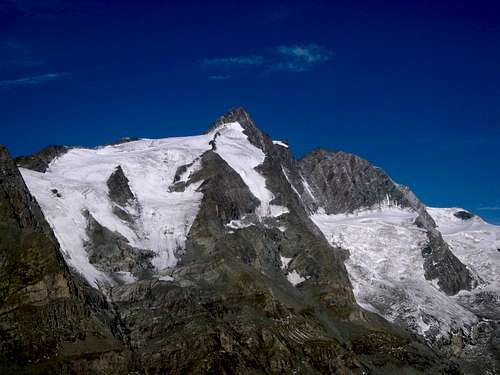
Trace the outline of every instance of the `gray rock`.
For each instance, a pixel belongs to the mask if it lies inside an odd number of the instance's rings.
[[[239,122],[248,138],[251,143],[257,147],[263,149],[267,147],[264,145],[270,141],[264,139],[264,134],[258,129],[253,121],[248,114],[243,108],[239,107],[231,109],[226,113],[217,119],[209,128],[206,133],[208,133],[226,123],[235,122]]]
[[[322,149],[318,149],[300,159],[299,164],[302,174],[308,181],[320,206],[324,208],[327,214],[348,213],[358,209],[376,206],[387,200],[403,207],[411,207],[410,203],[395,183],[379,168],[373,166],[365,160],[349,153],[341,152],[328,152]]]
[[[94,217],[89,213],[85,212],[87,219],[87,235],[89,239],[84,245],[86,251],[89,257],[89,261],[96,266],[99,270],[110,273],[125,272],[129,272],[140,279],[150,277],[154,268],[151,263],[151,259],[155,256],[154,252],[150,250],[136,248],[130,245],[127,239],[117,232],[113,232],[96,221]]]
[[[139,138],[135,137],[122,137],[117,140],[104,145],[104,146],[113,145],[117,145],[131,142],[139,140]]]
[[[427,231],[427,236],[429,241],[427,246],[423,248],[422,253],[424,260],[424,266],[425,276],[427,280],[437,280],[438,285],[442,291],[449,295],[455,295],[461,290],[469,290],[477,285],[477,281],[465,265],[459,261],[457,257],[451,252],[448,245],[443,239],[441,235],[436,229]]]
[[[120,165],[118,165],[114,171],[107,180],[107,184],[109,192],[109,196],[112,201],[117,204],[121,206],[125,206],[135,200],[135,196],[130,189],[129,185],[129,181],[125,175]]]
[[[47,169],[50,163],[56,158],[66,153],[70,149],[66,146],[52,145],[46,147],[39,151],[31,155],[27,156],[20,156],[15,159],[16,164],[21,167],[44,173]]]
[[[461,210],[462,211],[458,211],[453,214],[456,217],[463,220],[468,220],[474,217],[475,215],[469,212]]]

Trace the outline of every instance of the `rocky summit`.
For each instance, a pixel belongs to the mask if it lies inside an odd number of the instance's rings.
[[[408,188],[395,182],[381,169],[350,153],[316,150],[298,160],[294,158],[286,142],[268,138],[241,107],[220,116],[203,135],[160,139],[130,139],[94,148],[50,146],[33,155],[13,159],[5,148],[0,148],[0,373],[11,374],[492,374],[500,372],[500,228],[460,208],[429,208]]]

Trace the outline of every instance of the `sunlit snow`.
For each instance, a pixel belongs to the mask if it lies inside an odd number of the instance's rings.
[[[264,152],[250,143],[247,137],[243,132],[244,130],[239,123],[235,122],[226,124],[219,128],[220,135],[216,139],[216,151],[241,177],[250,190],[252,194],[260,200],[260,204],[256,211],[259,217],[273,216],[276,217],[288,212],[287,208],[269,203],[274,199],[273,193],[267,188],[265,179],[255,168],[264,162],[265,158]]]
[[[391,321],[402,324],[409,324],[414,331],[423,335],[448,336],[452,330],[461,328],[467,331],[468,327],[477,321],[475,315],[463,308],[452,298],[441,292],[433,283],[426,280],[424,276],[422,249],[427,240],[425,231],[412,224],[418,214],[412,210],[384,204],[379,209],[368,209],[349,214],[328,215],[321,213],[310,216],[331,244],[342,246],[350,251],[350,258],[345,262],[357,302],[363,307],[379,314]]]
[[[287,278],[290,283],[295,286],[305,281],[306,279],[299,274],[296,270],[294,270],[287,274]]]
[[[273,142],[273,144],[281,146],[286,148],[290,147],[287,144],[281,141],[275,140],[271,141]]]
[[[428,212],[432,216],[444,238],[450,246],[452,251],[462,262],[468,266],[486,282],[492,287],[498,291],[500,290],[500,247],[500,227],[486,222],[479,217],[475,216],[467,220],[463,220],[454,216],[454,213],[464,210],[456,208],[427,208]]]
[[[292,259],[292,258],[281,256],[280,255],[281,267],[282,269],[286,269],[288,266],[288,265]]]
[[[208,143],[213,135],[153,140],[147,139],[94,149],[72,149],[52,162],[45,174],[21,168],[21,172],[30,190],[35,196],[60,243],[66,259],[70,265],[80,272],[93,284],[97,281],[110,281],[109,277],[95,268],[89,261],[83,245],[87,239],[86,220],[82,211],[87,210],[101,224],[112,231],[116,231],[125,236],[132,246],[144,249],[151,249],[157,254],[152,263],[159,270],[176,265],[175,251],[184,246],[185,239],[198,210],[202,194],[196,191],[198,185],[191,185],[183,192],[170,192],[168,188],[172,182],[177,168],[183,165],[191,163],[210,147]],[[137,199],[140,209],[125,207],[137,219],[134,225],[125,222],[112,213],[113,204],[108,197],[107,180],[119,164],[128,178],[131,190]],[[58,189],[60,198],[51,193],[51,189]]]
[[[69,265],[81,273],[92,285],[97,286],[99,282],[113,283],[113,279],[90,263],[83,244],[87,241],[85,209],[102,225],[124,236],[132,246],[143,249],[149,249],[155,252],[153,264],[157,271],[174,266],[177,261],[176,252],[184,247],[187,235],[196,216],[203,196],[197,189],[201,183],[187,185],[186,191],[170,191],[169,187],[173,182],[177,169],[184,165],[190,165],[180,177],[180,182],[187,182],[191,174],[201,167],[200,156],[213,147],[209,143],[215,138],[217,152],[242,178],[252,193],[261,202],[255,213],[260,217],[279,216],[289,211],[286,207],[270,204],[275,196],[267,189],[265,178],[254,169],[264,162],[265,156],[261,150],[251,144],[239,123],[229,123],[222,125],[205,135],[154,140],[146,139],[92,149],[74,148],[52,161],[45,173],[19,168],[28,187],[39,203],[61,246],[63,254]],[[126,222],[113,214],[113,202],[109,199],[107,181],[117,166],[121,166],[129,182],[130,188],[138,203],[122,208],[135,218],[133,223]],[[133,282],[132,276],[124,271],[117,275],[125,282]],[[236,220],[229,227],[242,227]],[[51,193],[56,188],[59,194]]]

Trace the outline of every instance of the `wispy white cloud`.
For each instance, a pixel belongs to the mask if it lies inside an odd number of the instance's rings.
[[[42,84],[49,81],[61,78],[69,74],[67,73],[47,73],[47,74],[25,77],[9,80],[0,80],[0,88],[7,88],[19,86],[26,86],[37,85]]]
[[[252,55],[250,56],[224,57],[225,58],[208,58],[203,60],[202,63],[205,65],[212,65],[228,67],[235,66],[251,66],[262,65],[264,62],[264,57],[257,55]]]
[[[485,206],[481,207],[478,207],[477,210],[486,211],[500,211],[500,206]]]
[[[309,44],[307,45],[301,45],[279,46],[274,51],[277,56],[276,60],[273,66],[274,69],[300,72],[310,70],[318,64],[324,63],[328,61],[333,57],[333,53],[324,47],[316,44]]]
[[[202,65],[211,69],[217,69],[225,73],[228,71],[253,69],[254,70],[275,71],[302,72],[310,70],[320,64],[325,63],[332,59],[333,53],[328,49],[317,44],[307,44],[305,45],[284,45],[269,49],[260,54],[231,57],[208,58],[201,61]],[[209,79],[227,79],[228,74],[214,74]]]
[[[208,78],[211,80],[226,80],[232,78],[232,76],[230,75],[213,75]]]

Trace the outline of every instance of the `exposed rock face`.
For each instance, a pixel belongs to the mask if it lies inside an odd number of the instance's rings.
[[[460,219],[464,220],[468,220],[474,217],[474,215],[469,212],[465,211],[459,211],[455,213],[454,212],[454,216]]]
[[[248,137],[249,141],[258,148],[265,149],[266,145],[272,144],[271,140],[267,137],[264,137],[264,134],[258,129],[253,121],[248,114],[243,108],[239,107],[230,110],[222,116],[215,121],[209,128],[206,133],[208,133],[213,130],[224,124],[232,122],[237,122],[245,129],[245,133]]]
[[[128,243],[128,240],[117,232],[112,232],[94,219],[90,213],[86,212],[87,218],[87,232],[89,239],[84,245],[89,256],[89,261],[96,266],[99,270],[112,273],[123,271],[130,273],[138,278],[146,278],[152,274],[153,268],[151,261],[155,254],[151,250],[147,250],[135,248]]]
[[[29,192],[17,168],[5,149],[0,146],[0,339],[0,373],[57,373],[125,371],[128,361],[128,354],[120,339],[121,333],[116,323],[112,309],[101,294],[73,276],[67,267],[60,253],[59,247],[38,205]]]
[[[421,251],[424,258],[424,263],[425,277],[429,280],[437,279],[440,289],[449,295],[455,295],[461,290],[469,290],[478,284],[465,265],[458,260],[451,252],[448,245],[443,239],[440,233],[435,230],[429,230],[427,234],[429,241],[428,245]]]
[[[135,198],[129,186],[129,181],[125,175],[121,166],[117,166],[114,172],[112,173],[107,181],[107,185],[109,190],[109,196],[112,201],[122,206],[126,206],[128,203],[132,202]]]
[[[315,151],[301,159],[299,163],[303,175],[308,181],[320,206],[329,214],[351,212],[357,209],[374,206],[386,201],[406,207],[411,206],[405,196],[389,177],[381,169],[374,167],[365,160],[354,155],[342,152],[330,153],[321,149]]]
[[[112,142],[111,142],[105,145],[117,145],[121,144],[136,141],[140,139],[136,137],[122,137],[117,140]]]
[[[425,206],[408,187],[399,185],[400,190],[404,195],[409,204],[418,214],[417,219],[416,217],[415,224],[420,227],[429,230],[427,231],[431,231],[437,226],[434,220],[431,216],[427,211]]]
[[[15,159],[16,164],[21,167],[44,173],[47,169],[51,161],[55,158],[65,153],[69,148],[65,146],[56,145],[52,145],[46,147],[32,155],[26,156],[22,156]]]

